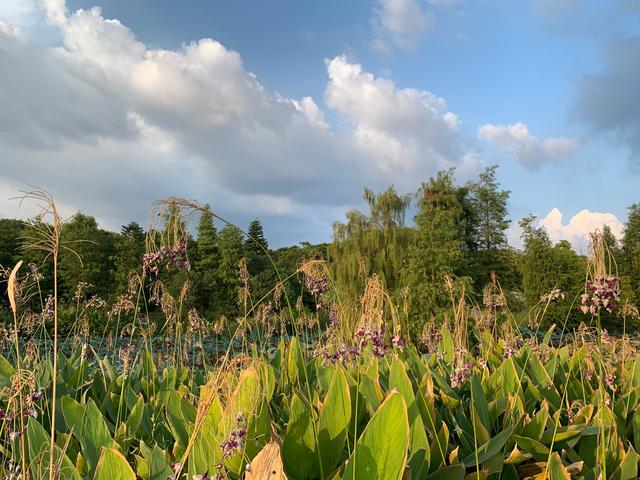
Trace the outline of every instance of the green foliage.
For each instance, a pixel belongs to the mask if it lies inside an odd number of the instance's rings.
[[[256,219],[250,222],[247,233],[249,233],[245,242],[245,246],[248,251],[256,254],[257,255],[264,255],[268,249],[268,243],[264,235],[263,228],[259,220]]]
[[[109,297],[110,289],[113,284],[114,266],[110,260],[115,252],[115,234],[98,228],[95,218],[78,213],[62,227],[62,242],[63,248],[60,255],[60,279],[64,297],[68,300],[72,299],[79,283],[84,282],[93,286],[93,292],[103,298]]]
[[[374,274],[378,275],[392,295],[396,296],[404,285],[403,272],[407,265],[407,251],[415,236],[412,229],[405,227],[405,214],[410,202],[410,196],[399,196],[392,186],[385,191],[377,195],[369,189],[365,189],[364,197],[368,204],[370,212],[369,217],[354,209],[347,213],[346,223],[335,222],[333,226],[333,243],[329,246],[328,255],[334,279],[338,288],[345,296],[353,298],[361,294],[366,278]]]
[[[640,204],[636,203],[629,207],[628,212],[628,219],[626,224],[622,241],[622,250],[621,255],[623,259],[623,265],[619,266],[621,272],[624,277],[624,283],[627,287],[631,299],[635,304],[640,304]]]
[[[462,258],[463,232],[461,217],[463,211],[457,191],[453,183],[453,171],[439,173],[422,186],[419,202],[419,210],[415,219],[417,229],[415,244],[410,247],[409,254],[408,279],[410,304],[410,330],[413,337],[419,336],[425,322],[450,305],[450,297],[445,284],[445,278],[454,276]]]
[[[200,311],[206,314],[210,313],[219,314],[224,308],[224,298],[217,294],[221,283],[219,275],[220,261],[219,240],[214,221],[213,214],[207,204],[199,220],[193,265],[196,294],[196,303]]]
[[[226,300],[223,313],[228,316],[232,316],[236,314],[237,310],[237,306],[238,293],[241,286],[241,281],[239,277],[239,265],[240,261],[243,257],[243,237],[242,233],[238,228],[227,225],[221,231],[219,237],[219,255],[218,276],[220,283],[219,294]]]
[[[127,292],[129,274],[132,270],[137,272],[140,270],[142,257],[145,252],[145,233],[141,226],[135,222],[131,222],[121,228],[120,235],[115,242],[115,282],[118,293]]]

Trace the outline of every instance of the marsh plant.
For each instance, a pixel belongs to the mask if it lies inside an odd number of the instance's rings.
[[[173,198],[154,204],[140,268],[129,274],[127,290],[108,303],[89,293],[90,285],[79,285],[74,297],[74,323],[66,342],[59,342],[57,273],[59,252],[74,247],[61,242],[61,220],[49,195],[37,191],[24,197],[41,203],[43,210],[24,246],[45,251],[44,260],[53,262],[52,292],[42,291],[40,269],[17,264],[8,271],[7,288],[13,323],[5,327],[3,355],[0,359],[0,450],[4,478],[190,480],[256,478],[325,479],[568,479],[637,479],[640,442],[640,359],[637,338],[607,333],[600,320],[602,314],[637,317],[637,309],[623,299],[615,268],[599,233],[594,233],[583,295],[574,303],[584,322],[574,329],[564,318],[545,319],[552,302],[564,301],[568,294],[556,286],[540,296],[536,307],[517,318],[496,275],[492,275],[480,298],[469,294],[468,282],[444,273],[437,295],[447,297],[451,307],[440,317],[424,312],[417,341],[410,340],[410,288],[397,297],[389,293],[382,277],[364,267],[355,273],[361,291],[341,290],[333,274],[337,270],[320,257],[302,259],[293,273],[282,276],[261,239],[249,243],[275,268],[274,286],[257,296],[248,263],[242,259],[235,265],[237,317],[209,319],[190,304],[190,296],[200,287],[186,273],[191,269],[189,232],[192,224],[211,210],[195,202]],[[95,332],[90,315],[103,315],[107,324]]]

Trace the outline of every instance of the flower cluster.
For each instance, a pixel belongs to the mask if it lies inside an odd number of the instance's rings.
[[[305,286],[310,293],[317,297],[319,297],[327,291],[329,287],[329,281],[327,275],[323,273],[321,274],[305,274]]]
[[[488,308],[492,310],[496,310],[504,308],[506,305],[506,300],[504,294],[501,292],[496,293],[488,291],[486,291],[483,296],[483,304]]]
[[[543,302],[549,302],[556,301],[562,299],[563,301],[566,297],[566,292],[561,291],[559,288],[555,288],[550,291],[550,292],[542,294],[540,297],[540,301]]]
[[[450,382],[453,389],[458,388],[470,379],[473,369],[473,365],[469,360],[468,362],[461,364],[457,366],[451,378]]]
[[[247,433],[246,422],[242,413],[239,413],[236,418],[236,429],[232,430],[229,436],[229,438],[222,442],[221,445],[223,456],[223,460],[234,455],[237,452],[242,451]]]
[[[156,275],[159,271],[159,267],[163,262],[167,262],[168,266],[173,266],[180,270],[190,270],[190,264],[186,256],[186,248],[187,240],[186,236],[182,236],[176,245],[172,246],[163,246],[158,250],[152,253],[146,253],[143,257],[143,266],[146,272],[152,275]]]
[[[360,356],[361,352],[360,348],[355,347],[353,348],[349,348],[344,345],[342,345],[333,351],[329,350],[326,346],[320,353],[324,364],[330,364],[334,365],[339,363],[344,364],[354,361]]]
[[[581,311],[586,314],[590,312],[593,316],[603,309],[612,314],[619,304],[620,294],[619,276],[601,276],[593,279],[593,281],[585,285],[585,292],[581,297],[582,302]]]
[[[369,344],[371,344],[373,353],[375,357],[383,357],[389,350],[393,350],[395,348],[401,350],[404,348],[405,342],[402,338],[392,335],[387,338],[386,333],[388,332],[384,326],[379,329],[363,328],[356,332],[356,339],[358,343],[358,347],[362,349]]]
[[[616,391],[616,387],[615,383],[616,377],[614,374],[606,374],[604,378],[604,382],[607,387],[612,391],[614,392]]]

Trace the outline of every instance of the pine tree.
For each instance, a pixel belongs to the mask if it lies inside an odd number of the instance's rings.
[[[522,266],[523,290],[527,304],[531,307],[537,303],[542,295],[549,292],[556,287],[557,282],[553,246],[548,234],[542,227],[536,227],[537,217],[533,214],[520,220],[520,225],[523,231],[522,236],[524,247]]]
[[[258,255],[264,255],[268,249],[268,243],[264,235],[263,228],[259,220],[255,219],[256,220],[251,221],[248,228],[248,237],[245,242],[246,249],[250,252],[252,252]]]
[[[468,262],[471,266],[470,271],[474,279],[477,291],[481,290],[486,283],[490,281],[492,273],[496,274],[502,285],[508,288],[513,286],[504,281],[509,279],[508,272],[509,268],[505,263],[506,258],[502,251],[507,247],[507,239],[506,232],[509,226],[507,203],[510,192],[505,190],[500,190],[496,178],[497,166],[491,166],[480,173],[478,181],[468,183],[469,201],[472,212],[469,216],[468,225],[468,235],[473,235],[472,248],[468,249]]]
[[[243,256],[243,234],[238,228],[228,225],[221,230],[218,241],[219,253],[218,278],[220,282],[220,295],[224,302],[222,309],[222,313],[228,316],[232,316],[236,314],[238,310],[237,304],[239,289],[241,285],[239,277],[239,263]]]
[[[410,292],[410,332],[414,337],[420,334],[424,323],[439,314],[442,310],[450,307],[450,299],[445,283],[445,276],[454,277],[455,269],[462,257],[463,233],[464,226],[461,221],[463,211],[457,191],[453,183],[453,171],[439,172],[436,177],[423,184],[419,194],[419,210],[415,218],[417,231],[415,245],[410,248],[408,275]]]
[[[218,290],[219,282],[219,272],[220,256],[218,244],[218,234],[213,220],[214,218],[209,206],[207,204],[203,213],[201,214],[197,230],[197,238],[195,251],[194,272],[196,279],[196,303],[198,308],[203,312],[212,312],[221,302]]]
[[[499,189],[499,185],[496,180],[497,164],[485,169],[479,176],[479,180],[470,184],[471,201],[475,211],[476,227],[478,248],[486,251],[495,250],[506,246],[507,241],[506,232],[509,226],[507,203],[510,195],[509,191]]]
[[[144,231],[138,223],[132,221],[121,228],[120,235],[116,242],[115,262],[116,268],[115,276],[116,280],[116,290],[120,293],[126,291],[128,282],[129,272],[133,270],[140,270],[142,259],[145,249],[145,235]]]

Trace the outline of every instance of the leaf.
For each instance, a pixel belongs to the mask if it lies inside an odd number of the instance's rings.
[[[200,398],[200,403],[209,403],[202,420],[202,425],[196,436],[191,453],[189,456],[189,477],[204,472],[220,463],[221,456],[220,443],[218,433],[219,424],[222,418],[223,412],[222,406],[217,395],[212,397],[213,392],[202,387]]]
[[[297,338],[294,336],[291,340],[288,347],[287,366],[287,371],[291,384],[296,385],[300,383],[304,378],[304,361]]]
[[[356,445],[353,453],[349,459],[343,475],[343,480],[363,479],[374,480],[401,480],[407,460],[407,451],[409,444],[409,427],[406,403],[400,394],[394,391],[389,394],[366,426]]]
[[[638,462],[640,457],[631,446],[628,451],[624,455],[619,465],[611,476],[611,479],[616,480],[630,480],[638,478]]]
[[[460,465],[454,465],[452,466],[446,466],[439,469],[434,472],[425,478],[428,480],[463,480],[465,475],[465,470],[464,466]]]
[[[115,449],[109,448],[104,448],[100,456],[95,473],[94,480],[135,480],[136,478],[135,474],[123,455]]]
[[[189,440],[190,433],[189,432],[190,429],[187,421],[182,412],[181,403],[182,400],[176,391],[171,391],[169,395],[169,399],[166,406],[166,415],[168,424],[172,434],[177,443],[184,449],[187,447]]]
[[[279,445],[275,442],[270,442],[254,457],[246,471],[245,480],[288,480],[283,469],[283,463],[281,458]]]
[[[467,468],[479,465],[498,454],[502,449],[511,435],[514,427],[508,427],[494,437],[488,442],[479,447],[477,451],[472,453],[465,458],[462,462]]]
[[[516,444],[512,451],[509,455],[504,461],[505,464],[517,464],[527,460],[532,457],[532,453],[524,453],[520,451]]]
[[[513,435],[512,438],[522,450],[524,452],[532,454],[534,459],[541,461],[547,459],[549,454],[549,449],[544,445],[536,440],[526,437],[515,435]]]
[[[390,369],[389,382],[389,389],[396,389],[403,397],[407,406],[410,429],[410,441],[408,466],[411,474],[411,478],[422,478],[422,473],[428,469],[429,457],[429,447],[425,429],[416,400],[411,382],[408,376],[403,363],[398,359],[394,359]]]
[[[553,452],[551,456],[547,467],[547,471],[549,480],[570,480],[571,478],[569,473],[562,463],[562,460],[557,452]]]
[[[62,398],[61,402],[63,415],[68,426],[73,429],[73,436],[77,438],[81,445],[83,457],[86,459],[90,477],[95,470],[97,464],[103,447],[112,448],[114,444],[108,427],[101,413],[92,398],[84,408],[77,402],[68,396]]]
[[[149,480],[166,480],[174,474],[173,470],[171,468],[163,450],[158,447],[158,445],[154,445],[149,463]]]
[[[50,436],[38,421],[32,418],[29,421],[26,428],[26,441],[27,441],[30,470],[34,478],[41,479],[49,479],[49,472]],[[81,480],[81,477],[71,460],[64,454],[61,448],[56,445],[54,452],[54,463],[61,466],[58,473],[60,479],[67,480]]]
[[[15,266],[12,271],[7,282],[7,291],[11,308],[15,316],[17,312],[17,305],[15,293],[16,289],[16,282],[17,274],[23,262],[21,259]]]
[[[285,469],[295,479],[314,478],[319,476],[319,472],[318,459],[316,453],[316,440],[311,415],[304,403],[295,393],[291,398],[289,419],[283,443],[282,453]]]
[[[471,378],[471,388],[473,404],[475,410],[486,431],[491,431],[491,426],[488,402],[482,387],[479,377],[475,374]]]
[[[318,428],[318,445],[324,474],[328,474],[335,468],[342,454],[347,436],[347,430],[349,426],[351,415],[351,401],[349,388],[344,373],[340,367],[335,372],[319,417]]]

